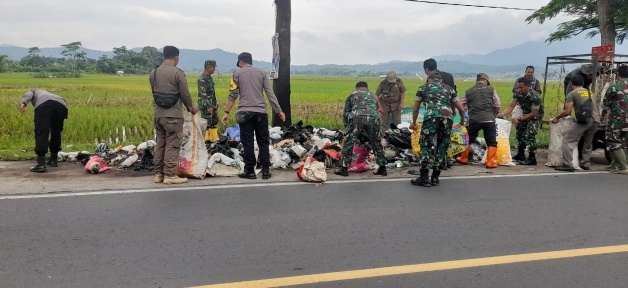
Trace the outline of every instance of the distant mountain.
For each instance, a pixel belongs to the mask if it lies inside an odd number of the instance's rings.
[[[460,61],[473,64],[492,65],[532,65],[544,68],[547,56],[555,56],[585,54],[590,54],[592,46],[599,46],[599,38],[593,39],[571,39],[553,43],[549,45],[543,41],[529,42],[509,48],[496,50],[484,55],[471,54],[465,55],[443,55],[432,57],[437,60]],[[616,53],[621,54],[628,54],[628,45],[616,45]]]
[[[576,54],[588,54],[595,43],[599,43],[599,39],[572,39],[555,43],[548,45],[541,41],[529,42],[509,48],[496,50],[485,55],[471,54],[467,55],[443,55],[432,57],[438,60],[439,69],[451,73],[458,78],[472,78],[478,72],[489,73],[494,79],[519,77],[527,65],[533,65],[537,67],[537,75],[541,74],[547,56],[571,55]],[[424,70],[421,62],[412,62],[400,60],[395,60],[384,63],[344,65],[329,64],[321,65],[314,64],[306,65],[293,65],[291,69],[293,74],[308,75],[380,76],[390,70],[394,70],[401,75],[406,76],[424,75]],[[205,59],[215,59],[218,65],[217,70],[221,73],[228,73],[236,69],[237,54],[219,49],[203,50],[181,49],[181,55],[179,67],[185,71],[201,71]],[[27,55],[28,48],[20,47],[9,44],[1,44],[0,49],[0,54],[8,55],[9,59],[18,60]],[[103,55],[113,57],[113,51],[103,51],[81,48],[89,58],[96,59]],[[41,48],[41,56],[61,57],[62,47]],[[272,64],[268,62],[254,60],[254,65],[260,68],[268,70]],[[616,49],[619,54],[628,54],[628,45],[619,45]],[[142,48],[131,49],[139,52]]]
[[[235,69],[235,64],[238,54],[219,49],[205,50],[180,49],[180,62],[178,67],[186,71],[198,71],[202,70],[204,61],[208,59],[216,60],[218,64],[218,71],[226,72]],[[7,55],[10,60],[19,60],[28,54],[28,48],[14,46],[9,44],[0,45],[0,55]],[[84,48],[80,48],[80,51],[86,52],[88,58],[97,59],[103,55],[110,57],[114,56],[113,51],[103,51]],[[61,47],[55,47],[51,48],[40,48],[39,56],[52,57],[62,57],[61,52],[65,49]],[[254,65],[268,70],[272,64],[268,62],[254,60]],[[134,51],[139,52],[143,49],[138,47],[130,49]]]

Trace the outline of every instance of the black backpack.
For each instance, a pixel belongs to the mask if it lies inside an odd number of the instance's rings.
[[[582,124],[587,124],[589,123],[591,118],[592,118],[593,108],[593,104],[591,92],[589,90],[589,95],[588,99],[583,102],[578,109],[575,114],[576,122]]]

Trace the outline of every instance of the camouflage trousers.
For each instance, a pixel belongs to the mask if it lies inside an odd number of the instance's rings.
[[[353,153],[353,147],[355,142],[359,143],[361,137],[368,139],[376,157],[376,163],[380,166],[385,166],[387,163],[381,142],[380,125],[379,117],[367,117],[355,116],[345,130],[345,142],[342,148],[342,158],[341,158],[343,167],[347,167],[351,164]]]
[[[445,167],[447,158],[447,151],[450,145],[453,121],[451,119],[443,118],[428,118],[423,120],[423,123],[421,128],[419,144],[420,144],[420,161],[423,168],[429,169],[440,170]]]
[[[609,117],[608,123],[606,127],[605,135],[606,147],[609,152],[613,152],[619,150],[628,149],[628,145],[627,132],[622,130],[627,125],[623,123],[623,119],[614,119]]]
[[[516,139],[519,146],[527,146],[529,153],[535,153],[537,149],[537,143],[536,136],[540,127],[541,121],[540,119],[532,119],[527,121],[519,122],[516,126]]]
[[[219,120],[217,110],[218,109],[217,105],[213,105],[211,100],[206,99],[199,99],[198,104],[198,108],[202,118],[207,120],[208,125],[207,127],[208,129],[212,128],[216,128],[217,124],[218,126]],[[213,108],[213,113],[209,113],[208,110],[209,108]]]

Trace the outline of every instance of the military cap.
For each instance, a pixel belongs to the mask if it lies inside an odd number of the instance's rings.
[[[217,67],[216,62],[215,60],[206,60],[204,64],[206,68],[207,67],[210,66]]]
[[[489,76],[487,74],[483,73],[478,73],[476,79],[477,79],[476,81],[484,80],[486,81],[488,86],[490,86]]]
[[[434,72],[430,72],[429,76],[428,74],[428,79],[442,79],[441,76],[441,74],[437,71],[432,71]]]
[[[397,78],[396,72],[394,71],[390,71],[387,73],[386,80],[390,83],[395,83]]]

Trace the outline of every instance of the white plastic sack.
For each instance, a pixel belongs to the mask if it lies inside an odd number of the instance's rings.
[[[130,145],[123,147],[122,150],[125,151],[130,154],[136,149],[136,146],[132,145]]]
[[[511,155],[509,139],[512,126],[512,124],[510,121],[502,119],[496,119],[496,123],[497,137],[496,136],[497,144],[497,152],[495,158],[498,165],[507,166],[512,166],[516,165],[512,162],[512,155]],[[482,163],[486,163],[487,153],[485,153],[482,160]]]
[[[522,108],[518,105],[516,105],[512,113],[512,118],[515,119],[520,117],[523,116],[523,112]]]
[[[571,128],[575,124],[570,116],[566,116],[568,117],[561,118],[558,123],[554,123],[550,122],[550,139],[548,153],[548,162],[544,165],[551,167],[562,166],[563,152],[562,148],[563,139],[566,134]],[[577,146],[574,150],[576,151],[575,155],[577,155]],[[578,167],[580,165],[574,165],[574,167]],[[577,157],[573,159],[577,160]]]
[[[138,151],[142,151],[149,148],[154,147],[156,144],[156,142],[152,140],[147,140],[149,141],[143,142],[137,146],[136,150]]]
[[[129,157],[120,164],[120,167],[124,168],[132,166],[135,162],[136,163],[139,157],[137,154],[134,154]]]
[[[208,161],[207,168],[207,173],[211,176],[223,176],[228,177],[233,176],[237,176],[237,174],[243,172],[244,168],[244,163],[240,160],[230,158],[221,153],[217,153],[212,155]]]
[[[327,176],[325,164],[321,162],[315,161],[317,162],[311,162],[312,157],[308,157],[305,162],[300,176],[303,181],[314,182],[323,182],[327,180]]]
[[[286,161],[285,163],[282,159],[282,154],[280,151],[276,150],[271,146],[270,148],[269,146],[270,153],[270,157],[271,167],[274,169],[285,169],[287,166]]]
[[[176,171],[176,175],[180,177],[205,179],[208,161],[208,154],[204,138],[207,126],[207,120],[200,117],[200,113],[193,115],[189,112],[183,112],[184,117],[183,134],[184,137],[179,155],[179,159]]]

